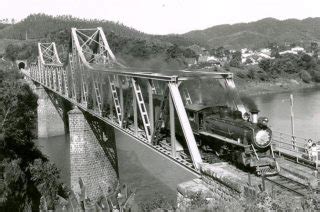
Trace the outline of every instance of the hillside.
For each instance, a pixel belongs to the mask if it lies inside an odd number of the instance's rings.
[[[12,25],[0,25],[0,38],[15,39],[25,39],[26,33],[29,39],[41,39],[50,37],[50,34],[55,34],[60,31],[65,30],[69,31],[71,27],[84,28],[90,28],[100,26],[105,30],[106,34],[113,33],[121,37],[125,37],[133,39],[140,39],[160,43],[166,45],[175,44],[179,46],[190,46],[194,44],[211,48],[216,48],[222,46],[231,49],[236,49],[248,47],[255,48],[265,47],[269,42],[278,42],[279,44],[290,43],[296,43],[301,45],[305,44],[309,45],[311,41],[320,42],[320,18],[309,18],[301,20],[291,19],[281,21],[273,18],[267,18],[254,22],[229,25],[222,25],[214,26],[208,29],[192,31],[181,35],[172,34],[168,35],[153,35],[147,34],[121,24],[110,21],[102,20],[88,20],[77,18],[70,16],[57,16],[55,17],[43,14],[34,14],[29,16],[20,22]]]
[[[43,14],[34,14],[29,16],[20,22],[13,25],[8,26],[0,30],[0,38],[17,39],[25,39],[26,31],[28,34],[28,38],[37,39],[44,38],[50,33],[55,32],[60,30],[69,29],[73,27],[82,28],[91,28],[99,26],[114,32],[121,35],[125,35],[133,37],[138,37],[143,38],[146,34],[120,24],[109,21],[101,20],[89,20],[81,19],[70,16],[57,16],[55,17]]]
[[[177,35],[170,35],[164,36],[147,34],[121,24],[109,21],[101,20],[91,20],[81,19],[70,16],[58,16],[54,17],[43,14],[34,14],[15,24],[7,26],[0,30],[0,50],[4,51],[6,45],[11,43],[7,41],[16,40],[16,44],[21,43],[21,45],[11,46],[7,53],[7,57],[14,59],[33,59],[37,54],[35,46],[36,42],[54,42],[57,44],[59,55],[62,61],[66,61],[68,55],[70,42],[70,30],[72,27],[81,28],[89,28],[102,27],[104,30],[112,50],[120,61],[129,66],[149,68],[157,68],[162,67],[165,69],[180,69],[186,67],[185,57],[194,57],[195,55],[192,50],[185,48],[194,44],[190,39]],[[28,49],[26,53],[20,54],[22,49]],[[27,35],[29,43],[24,44]]]
[[[236,49],[249,47],[250,48],[256,48],[265,47],[270,42],[277,42],[280,44],[284,44],[285,42],[292,43],[309,43],[312,41],[320,42],[320,18],[309,18],[301,20],[291,19],[281,21],[273,18],[267,18],[255,22],[234,24],[235,25],[219,25],[203,30],[198,30],[189,32],[182,35],[187,38],[198,42],[205,43],[211,47],[218,47],[223,46],[227,48],[234,48]]]
[[[25,39],[27,33],[29,39],[42,39],[46,38],[51,34],[56,34],[57,32],[66,30],[69,31],[72,27],[81,28],[89,28],[102,27],[107,34],[112,32],[118,36],[131,38],[136,39],[151,40],[155,42],[162,42],[167,43],[176,44],[180,46],[189,46],[195,43],[191,39],[178,35],[153,35],[147,34],[126,26],[122,24],[110,21],[93,19],[90,20],[82,19],[66,15],[62,16],[51,16],[43,14],[32,14],[20,22],[13,25],[0,25],[0,38],[15,39]]]

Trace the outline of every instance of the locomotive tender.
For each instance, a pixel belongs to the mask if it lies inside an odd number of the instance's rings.
[[[223,157],[239,165],[255,171],[257,175],[271,175],[279,173],[279,166],[274,156],[271,144],[272,132],[268,125],[268,119],[264,117],[257,118],[258,111],[251,111],[251,121],[248,112],[243,116],[241,112],[237,110],[233,110],[227,106],[208,106],[197,104],[189,104],[185,106],[190,123],[194,134],[199,143],[200,148],[204,152],[215,152],[218,156]],[[179,129],[177,133],[179,134]]]

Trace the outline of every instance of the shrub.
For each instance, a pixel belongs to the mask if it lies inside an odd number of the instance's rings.
[[[225,63],[223,67],[226,71],[230,71],[230,64],[229,63]]]
[[[314,77],[313,75],[314,78],[315,83],[316,82],[320,82],[320,72],[314,72]]]
[[[247,76],[251,79],[255,79],[257,75],[256,70],[252,68],[251,67],[248,71],[248,72]]]
[[[266,72],[263,71],[259,73],[259,79],[262,81],[267,81],[271,78],[270,77]]]
[[[247,77],[245,73],[241,71],[240,71],[236,73],[236,76],[242,79],[246,78]]]
[[[312,79],[311,75],[305,70],[303,70],[300,72],[300,76],[302,80],[306,83],[310,83]]]

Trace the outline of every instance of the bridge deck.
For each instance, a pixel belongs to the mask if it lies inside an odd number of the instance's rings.
[[[89,109],[84,105],[78,102],[77,102],[73,99],[60,94],[59,92],[49,87],[48,87],[36,80],[31,78],[34,82],[41,84],[46,89],[50,91],[55,93],[66,100],[80,108],[82,110],[87,112],[103,121],[112,126],[116,129],[122,132],[128,136],[141,143],[153,151],[164,156],[173,161],[180,166],[188,170],[192,173],[196,175],[196,176],[199,175],[199,170],[196,169],[193,164],[189,162],[191,158],[185,159],[187,158],[176,157],[172,156],[172,152],[171,152],[164,148],[159,145],[153,145],[149,142],[148,141],[143,130],[138,130],[138,133],[136,133],[134,127],[130,126],[126,128],[121,127],[119,123],[115,121],[116,117],[104,116],[103,117],[100,113],[95,110]],[[29,75],[25,72],[23,73],[27,76]]]

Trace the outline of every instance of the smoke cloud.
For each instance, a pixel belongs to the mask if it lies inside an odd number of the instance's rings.
[[[248,111],[257,110],[258,110],[258,106],[256,104],[250,97],[246,96],[242,96],[241,99],[241,100],[245,106],[246,107],[250,110]]]

